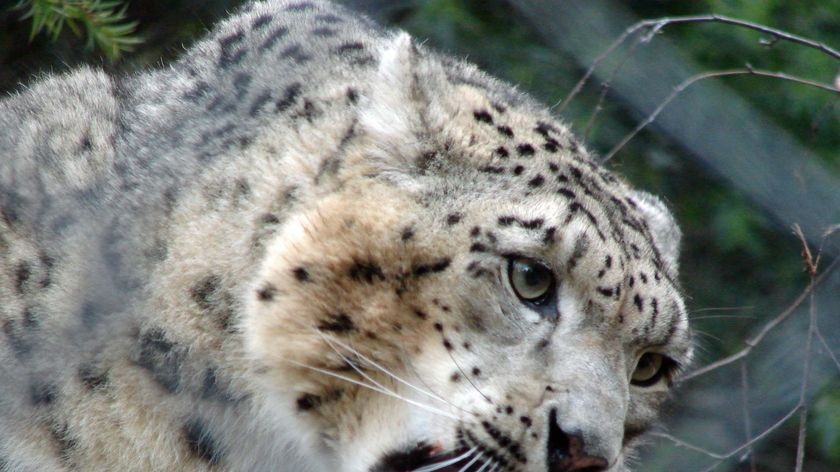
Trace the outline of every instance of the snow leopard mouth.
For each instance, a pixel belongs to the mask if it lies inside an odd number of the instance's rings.
[[[465,448],[448,453],[440,452],[440,448],[424,442],[420,442],[406,449],[398,450],[385,455],[376,466],[372,468],[370,472],[425,472],[429,471],[440,472],[475,472],[486,464],[473,459],[472,451]]]

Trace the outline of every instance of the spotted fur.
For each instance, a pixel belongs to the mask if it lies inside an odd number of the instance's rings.
[[[638,357],[656,351],[683,365],[690,359],[689,329],[677,281],[678,228],[660,200],[632,188],[597,163],[561,122],[530,98],[464,62],[435,53],[400,32],[385,30],[324,0],[252,2],[216,28],[172,66],[130,77],[112,77],[90,68],[44,78],[0,103],[0,289],[0,471],[179,470],[397,472],[452,461],[451,470],[517,471],[624,470],[637,437],[651,425],[668,390],[668,381],[641,388],[630,381]],[[509,260],[523,257],[543,263],[554,274],[557,290],[549,312],[519,301],[508,279]]]

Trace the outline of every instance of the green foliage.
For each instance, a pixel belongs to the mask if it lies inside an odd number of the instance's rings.
[[[32,25],[30,36],[30,41],[41,32],[48,34],[53,41],[57,40],[65,25],[77,36],[82,37],[83,29],[87,39],[86,46],[89,50],[95,46],[102,50],[110,60],[115,60],[124,52],[131,51],[134,46],[142,42],[141,38],[133,34],[139,23],[135,21],[126,21],[126,13],[127,5],[121,5],[119,0],[19,0],[13,9],[25,11],[20,19],[31,19]]]
[[[838,389],[838,382],[834,382],[830,387],[825,390],[815,403],[811,414],[810,425],[816,437],[817,446],[825,456],[840,464],[840,389]]]

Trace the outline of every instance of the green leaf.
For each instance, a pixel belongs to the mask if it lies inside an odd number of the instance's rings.
[[[91,49],[97,47],[111,60],[116,60],[121,54],[132,50],[135,45],[142,43],[143,39],[134,34],[139,23],[135,21],[127,21],[127,5],[118,0],[19,0],[11,9],[23,11],[20,20],[32,19],[32,26],[29,41],[42,32],[48,35],[52,41],[57,41],[65,25],[76,36],[86,38],[86,48]]]

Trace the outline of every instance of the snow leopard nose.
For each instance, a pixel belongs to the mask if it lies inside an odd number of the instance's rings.
[[[586,451],[586,446],[581,435],[568,433],[562,429],[558,422],[556,409],[551,409],[549,417],[547,463],[549,472],[598,472],[608,470],[608,461],[601,457],[588,455]]]

